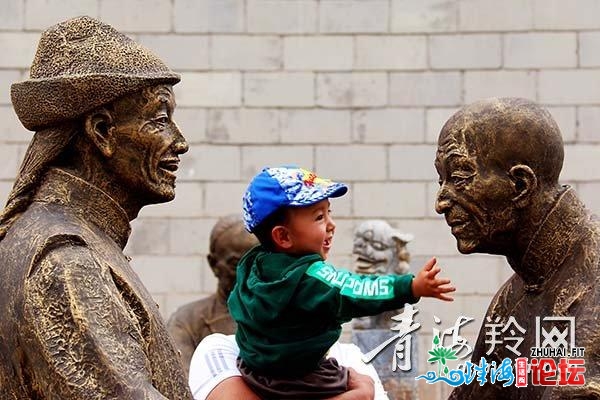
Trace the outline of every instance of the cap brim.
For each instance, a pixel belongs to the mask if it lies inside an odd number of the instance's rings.
[[[309,200],[304,198],[300,201],[296,200],[291,202],[287,205],[297,207],[308,206],[319,202],[325,199],[329,198],[333,198],[340,197],[347,193],[348,188],[344,183],[333,182],[321,193],[317,196],[311,196]]]
[[[332,186],[332,190],[331,194],[328,195],[327,198],[333,198],[340,197],[346,194],[348,190],[348,187],[344,184],[335,182]]]

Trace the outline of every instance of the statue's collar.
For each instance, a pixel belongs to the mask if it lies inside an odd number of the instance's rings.
[[[543,286],[560,267],[560,266],[569,255],[572,247],[580,238],[583,231],[578,228],[587,215],[585,207],[571,188],[566,185],[562,192],[531,240],[523,257],[517,274],[524,280],[527,290],[534,292],[540,290]]]
[[[125,248],[131,229],[127,214],[119,204],[107,194],[97,187],[76,176],[57,168],[52,168],[47,172],[43,182],[35,196],[35,201],[49,203],[56,203],[68,206],[79,216],[84,220],[91,222],[97,226],[116,242],[121,248]]]

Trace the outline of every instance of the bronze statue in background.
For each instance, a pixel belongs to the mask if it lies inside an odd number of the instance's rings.
[[[203,338],[213,333],[235,334],[235,323],[229,313],[227,306],[227,300],[235,283],[237,263],[244,253],[258,243],[256,237],[246,231],[241,216],[237,215],[232,215],[219,219],[212,229],[209,240],[209,253],[207,257],[209,265],[218,281],[217,291],[208,297],[183,305],[169,319],[168,328],[180,352],[186,374],[188,374],[190,362],[195,349]]]
[[[43,32],[30,73],[30,79],[12,86],[12,101],[17,114],[25,127],[36,132],[30,144],[0,220],[0,281],[3,286],[0,299],[0,399],[191,399],[179,357],[154,302],[122,252],[130,232],[130,224],[143,206],[172,200],[180,155],[188,150],[188,145],[172,118],[175,102],[172,86],[181,79],[153,54],[107,25],[88,17],[80,17],[56,25]]]
[[[511,315],[525,332],[517,349],[523,357],[530,357],[530,347],[536,347],[536,317],[575,317],[575,346],[585,348],[585,386],[533,386],[530,373],[528,387],[517,388],[514,384],[503,388],[502,383],[479,385],[476,381],[468,386],[459,386],[452,392],[451,399],[545,399],[600,398],[600,331],[597,324],[600,311],[600,225],[596,217],[590,214],[571,187],[558,185],[558,180],[563,161],[563,144],[559,128],[548,112],[532,102],[522,99],[505,98],[483,100],[465,107],[450,118],[441,130],[435,163],[440,179],[440,188],[437,195],[436,212],[444,214],[461,254],[486,253],[504,255],[515,273],[500,289],[491,302],[484,321],[506,321]],[[473,363],[478,364],[481,356],[498,365],[507,357],[514,360],[518,356],[503,344],[497,344],[491,349],[482,326],[472,357]]]

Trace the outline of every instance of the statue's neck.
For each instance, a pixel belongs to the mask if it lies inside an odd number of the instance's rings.
[[[553,274],[566,256],[569,239],[562,237],[577,224],[584,213],[582,205],[569,187],[563,187],[543,193],[532,206],[523,212],[524,218],[520,221],[521,225],[518,231],[515,247],[507,257],[508,262],[516,273],[525,283],[527,289],[531,291],[538,291]]]
[[[220,302],[226,305],[227,305],[227,302],[229,294],[224,288],[219,285],[217,289],[217,290],[216,294]]]
[[[145,204],[142,204],[135,192],[131,191],[129,187],[124,187],[118,180],[118,175],[106,169],[106,160],[102,158],[94,148],[86,141],[80,140],[78,153],[79,157],[69,160],[68,165],[61,168],[97,187],[109,196],[125,210],[130,221],[136,218],[140,210]]]

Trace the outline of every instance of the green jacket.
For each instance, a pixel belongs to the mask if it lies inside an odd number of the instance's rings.
[[[393,275],[383,276],[354,274],[326,263],[318,254],[297,257],[282,253],[268,252],[258,245],[245,254],[238,264],[236,284],[229,298],[228,304],[231,315],[237,323],[236,340],[240,348],[240,357],[255,371],[272,375],[302,375],[314,369],[330,348],[338,339],[341,332],[341,324],[355,317],[366,316],[404,307],[405,303],[414,303],[419,300],[413,296],[411,290],[412,275]]]

